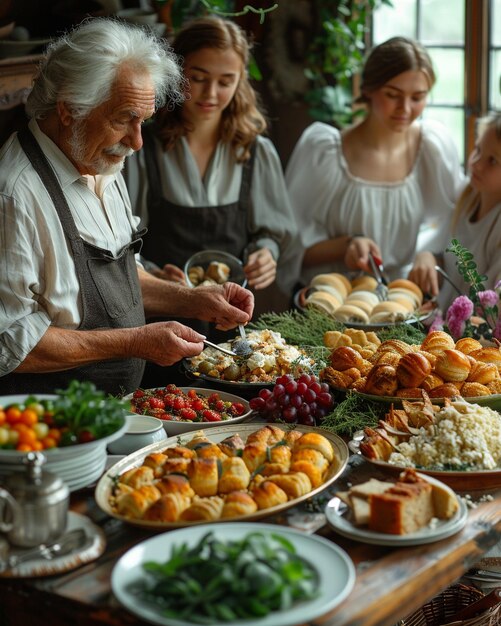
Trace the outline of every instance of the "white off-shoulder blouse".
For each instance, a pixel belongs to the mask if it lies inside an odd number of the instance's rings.
[[[433,224],[436,232],[444,232],[443,223],[449,221],[456,200],[465,184],[465,179],[454,143],[444,126],[433,120],[420,121],[421,140],[413,168],[406,178],[397,182],[378,182],[365,180],[352,174],[343,153],[341,131],[323,123],[314,123],[305,130],[294,150],[286,170],[286,181],[297,222],[303,248],[308,248],[319,241],[343,235],[363,234],[373,239],[381,249],[384,265],[391,278],[406,275],[418,248],[418,236],[423,225]],[[303,269],[302,280],[306,285],[314,274],[329,271],[346,271],[344,264],[340,263]],[[440,253],[446,244],[438,234],[433,241],[427,240],[426,248]]]

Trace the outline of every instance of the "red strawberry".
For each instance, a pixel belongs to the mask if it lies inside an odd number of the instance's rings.
[[[215,392],[215,393],[210,394],[207,399],[208,403],[211,405],[215,404],[220,398],[219,393]]]
[[[245,412],[245,408],[243,404],[241,403],[234,403],[230,406],[229,411],[230,413],[235,416],[239,416],[243,414]]]
[[[166,386],[166,392],[169,393],[177,393],[178,391],[178,390],[177,386],[173,384],[170,384]]]
[[[197,398],[193,400],[192,400],[190,405],[193,410],[197,411],[201,411],[207,406],[201,398]]]
[[[196,411],[191,408],[184,408],[182,409],[181,409],[179,414],[180,414],[181,419],[186,420],[193,421],[197,419],[197,415]]]
[[[135,399],[142,398],[144,395],[145,397],[145,391],[141,389],[137,389],[133,394],[133,398]]]
[[[219,400],[214,404],[213,408],[219,412],[221,412],[225,411],[226,407],[225,401]]]
[[[161,398],[157,398],[155,397],[150,399],[149,403],[151,408],[154,409],[164,409],[165,407],[165,402]]]
[[[212,422],[216,421],[220,421],[222,420],[221,415],[217,412],[213,410],[207,409],[206,409],[202,412],[203,420],[203,421]]]
[[[183,397],[177,396],[176,396],[172,403],[172,407],[177,411],[178,411],[186,407],[186,402]]]
[[[197,393],[195,389],[190,389],[187,394],[187,395],[190,399],[194,399],[197,398]]]

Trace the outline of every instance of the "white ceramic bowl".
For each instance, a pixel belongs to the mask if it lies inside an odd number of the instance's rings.
[[[42,451],[47,461],[42,468],[58,476],[68,485],[71,492],[91,484],[97,480],[103,472],[106,464],[107,455],[106,446],[124,434],[129,424],[126,417],[122,426],[112,434],[94,441],[59,448],[55,448]],[[16,471],[25,471],[24,460],[28,454],[14,450],[0,450],[0,478]],[[0,406],[4,407],[14,403],[23,403],[29,394],[0,396]],[[35,394],[38,399],[55,399],[57,395]]]
[[[184,269],[187,286],[194,287],[189,278],[188,273],[190,269],[195,266],[201,266],[205,271],[211,262],[217,262],[224,263],[229,266],[230,272],[229,281],[242,285],[246,279],[241,260],[231,254],[217,250],[203,250],[192,255],[185,264]]]
[[[115,440],[108,445],[108,453],[116,455],[127,455],[148,445],[168,438],[161,420],[151,416],[136,414],[127,415],[127,429],[121,437]]]

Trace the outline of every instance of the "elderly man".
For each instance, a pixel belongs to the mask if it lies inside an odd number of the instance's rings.
[[[253,294],[232,283],[193,289],[155,278],[135,264],[142,242],[120,171],[126,156],[142,147],[141,126],[166,99],[180,99],[182,79],[174,56],[153,35],[134,27],[105,19],[87,22],[50,45],[25,108],[30,118],[29,127],[10,137],[0,152],[0,393],[49,392],[73,379],[90,380],[110,393],[129,392],[140,384],[145,359],[164,366],[202,351],[204,336],[177,322],[144,323],[146,316],[194,317],[215,323],[225,330],[250,320],[253,308]]]

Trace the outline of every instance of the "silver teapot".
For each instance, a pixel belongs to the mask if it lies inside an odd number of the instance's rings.
[[[62,535],[66,529],[69,504],[69,489],[60,477],[41,469],[47,458],[39,452],[29,452],[25,458],[26,472],[17,472],[9,476],[3,481],[5,489],[0,488],[0,532],[5,532],[9,542],[15,546],[30,547],[51,541]]]

